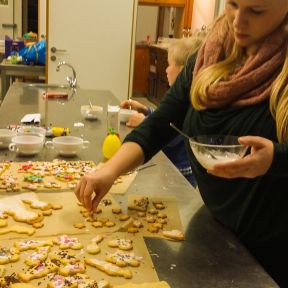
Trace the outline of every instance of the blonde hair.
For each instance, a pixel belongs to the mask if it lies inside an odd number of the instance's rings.
[[[224,60],[214,64],[202,70],[198,74],[193,80],[190,91],[191,101],[195,109],[200,110],[206,109],[202,101],[207,98],[207,94],[206,94],[208,87],[219,82],[235,69],[243,59],[243,49],[234,42],[232,50],[229,56]],[[276,122],[277,136],[279,143],[284,143],[288,144],[288,89],[287,85],[288,63],[288,49],[287,47],[285,61],[282,70],[273,83],[272,86],[270,98],[270,111]],[[225,33],[222,35],[226,35],[229,33],[229,29],[225,14],[224,14],[218,18],[213,25],[221,25],[220,33]]]
[[[195,32],[191,37],[178,39],[175,40],[169,45],[168,50],[168,55],[169,59],[171,59],[176,66],[184,66],[190,55],[194,54],[200,47],[202,44],[207,34],[207,30],[204,26],[200,31]]]
[[[285,61],[282,70],[276,79],[273,83],[271,91],[270,102],[270,111],[276,122],[277,134],[278,142],[288,144],[288,87],[287,83],[288,67],[288,49],[287,47]]]

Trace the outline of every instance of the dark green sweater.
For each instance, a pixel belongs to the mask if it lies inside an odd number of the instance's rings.
[[[215,217],[238,235],[245,243],[269,245],[269,243],[278,243],[279,239],[288,241],[288,158],[287,147],[277,143],[275,122],[271,115],[268,102],[246,107],[219,109],[209,109],[202,111],[194,110],[190,102],[190,89],[192,78],[192,72],[195,62],[195,55],[192,55],[188,62],[156,111],[144,121],[142,125],[136,128],[124,140],[138,143],[143,149],[146,162],[176,136],[175,132],[169,125],[170,121],[180,128],[190,136],[205,134],[255,135],[262,136],[270,139],[274,142],[275,154],[272,166],[266,175],[252,179],[243,178],[233,179],[225,179],[208,174],[196,160],[187,141],[186,145],[189,155],[193,172],[196,178],[202,198]]]

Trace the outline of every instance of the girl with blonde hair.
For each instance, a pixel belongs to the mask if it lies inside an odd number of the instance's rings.
[[[101,170],[83,177],[75,191],[77,198],[88,209],[95,209],[118,176],[146,162],[177,134],[170,126],[170,122],[183,129],[189,136],[212,134],[237,135],[240,143],[249,147],[248,153],[242,159],[216,165],[208,172],[198,163],[187,143],[191,166],[204,202],[215,218],[232,231],[240,239],[274,279],[280,287],[288,287],[288,272],[285,264],[288,256],[288,189],[288,55],[287,51],[288,35],[287,28],[288,0],[226,0],[224,14],[216,21],[199,52],[191,57],[157,110],[126,137],[125,142],[118,151]]]

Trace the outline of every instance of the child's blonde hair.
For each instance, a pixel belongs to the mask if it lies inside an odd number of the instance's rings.
[[[192,103],[195,109],[200,110],[206,108],[200,103],[207,97],[206,93],[209,86],[217,83],[231,73],[243,59],[243,49],[234,42],[231,54],[224,60],[214,64],[202,70],[193,80],[190,93]],[[287,47],[285,61],[282,70],[273,83],[270,98],[270,111],[276,122],[277,136],[279,142],[288,144],[288,92],[287,82],[288,68],[288,49]],[[220,25],[221,31],[220,33],[227,33],[229,28],[225,15],[225,13],[216,20],[215,25]]]
[[[184,66],[190,55],[194,54],[200,47],[204,40],[207,34],[207,30],[204,26],[200,31],[195,32],[191,37],[186,38],[182,38],[174,40],[169,46],[168,49],[168,58],[177,66]]]

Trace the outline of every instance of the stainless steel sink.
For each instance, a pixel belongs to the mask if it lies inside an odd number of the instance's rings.
[[[25,86],[27,87],[41,89],[69,89],[69,90],[71,89],[69,85],[55,84],[38,83],[27,83]]]

